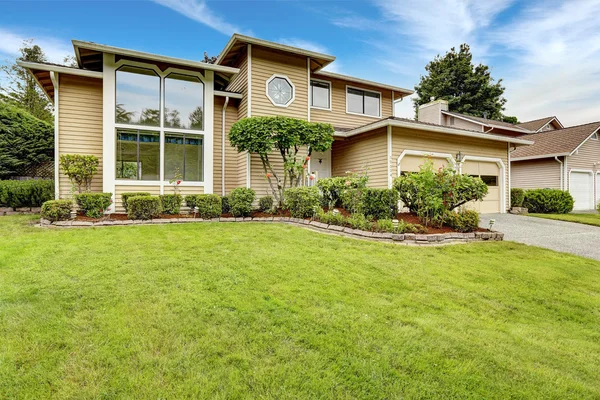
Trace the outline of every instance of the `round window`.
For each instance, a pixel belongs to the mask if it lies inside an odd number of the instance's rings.
[[[276,76],[269,80],[267,86],[267,91],[268,96],[273,103],[274,104],[280,106],[285,106],[289,104],[293,100],[294,94],[293,92],[294,90],[293,86],[289,80],[283,77],[278,77]]]

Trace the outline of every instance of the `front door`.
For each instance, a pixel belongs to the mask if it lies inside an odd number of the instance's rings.
[[[331,177],[331,150],[324,152],[312,152],[311,157],[310,163],[311,173],[315,174],[317,180],[318,179],[327,178]]]

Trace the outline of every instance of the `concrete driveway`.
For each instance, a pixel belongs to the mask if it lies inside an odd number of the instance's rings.
[[[531,217],[508,214],[481,214],[481,226],[487,228],[491,219],[496,219],[493,229],[505,233],[504,240],[508,240],[573,254],[594,259],[600,260],[600,227],[568,222]]]

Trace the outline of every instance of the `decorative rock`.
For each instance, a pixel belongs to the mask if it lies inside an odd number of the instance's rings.
[[[51,223],[52,222],[48,220],[43,218],[40,218],[40,224],[43,225],[50,225]]]

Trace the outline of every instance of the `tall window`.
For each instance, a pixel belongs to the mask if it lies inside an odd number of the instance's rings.
[[[330,83],[327,82],[311,80],[311,106],[316,108],[331,109],[330,99],[331,93],[331,88]]]
[[[177,173],[181,174],[184,181],[203,181],[203,136],[196,134],[165,133],[165,180],[173,179]]]
[[[204,87],[202,82],[196,77],[172,73],[165,78],[165,127],[198,130],[203,130],[204,96]]]
[[[351,113],[360,114],[371,116],[380,117],[380,93],[347,87],[347,112]]]
[[[122,66],[116,73],[116,111],[115,119],[116,123],[152,126],[159,126],[160,110],[160,78],[153,70],[127,66]]]
[[[144,180],[159,180],[160,160],[160,132],[118,129],[117,134],[116,175],[117,179]]]

